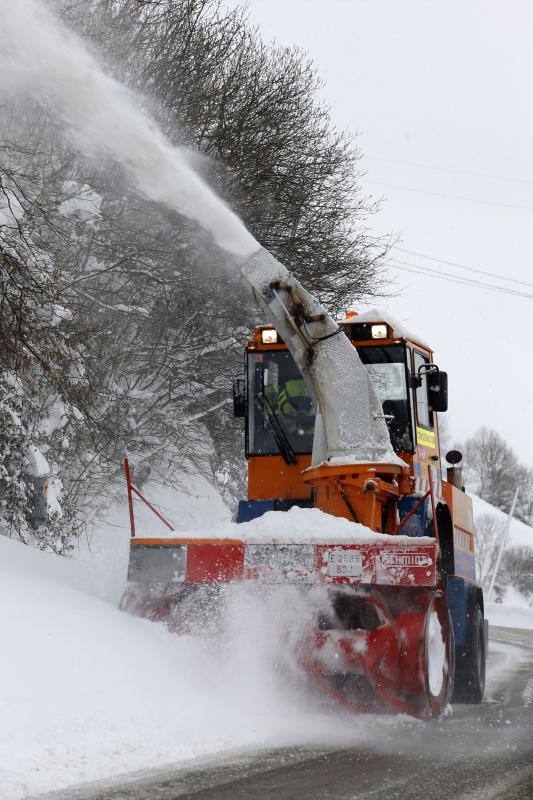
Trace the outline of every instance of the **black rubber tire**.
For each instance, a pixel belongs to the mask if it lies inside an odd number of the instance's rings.
[[[460,654],[456,660],[456,668],[454,685],[453,702],[472,704],[478,704],[482,702],[485,689],[486,657],[485,624],[480,606],[476,604],[474,611],[472,623],[472,636],[466,651]]]

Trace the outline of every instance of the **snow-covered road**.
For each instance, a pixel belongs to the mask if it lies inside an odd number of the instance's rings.
[[[234,800],[252,797],[256,800],[343,800],[389,800],[400,797],[405,800],[529,800],[533,795],[533,745],[530,734],[533,727],[533,632],[509,629],[494,629],[489,671],[487,701],[480,707],[455,706],[452,714],[440,722],[424,723],[405,718],[360,717],[354,723],[351,737],[343,719],[337,717],[338,742],[265,749],[247,748],[156,772],[140,773],[51,795],[56,800],[174,800],[181,798],[200,800]],[[360,736],[360,723],[367,729],[364,744]]]

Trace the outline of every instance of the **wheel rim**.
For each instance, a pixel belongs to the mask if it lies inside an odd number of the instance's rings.
[[[444,595],[440,591],[433,594],[428,605],[425,622],[423,654],[424,676],[425,691],[428,716],[440,717],[444,711],[448,700],[451,688],[453,655],[453,634],[448,609]]]

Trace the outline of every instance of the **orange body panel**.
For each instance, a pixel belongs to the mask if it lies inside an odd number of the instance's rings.
[[[393,465],[379,466],[368,464],[330,466],[325,464],[308,469],[303,478],[315,488],[315,506],[326,513],[360,522],[375,531],[393,532],[396,526],[396,505],[399,495],[399,484],[401,480],[402,467]]]
[[[443,497],[451,511],[454,527],[458,527],[472,535],[474,528],[473,523],[473,510],[472,499],[462,491],[446,481],[443,481]]]
[[[251,456],[248,460],[248,500],[286,499],[291,500],[306,500],[311,498],[312,490],[309,484],[304,483],[301,472],[309,467],[311,459],[310,454],[297,456],[297,464],[288,466],[280,455],[265,456]]]
[[[468,582],[476,583],[475,549],[472,499],[450,483],[443,481],[443,497],[451,512],[453,527],[454,562],[455,566],[454,574]]]

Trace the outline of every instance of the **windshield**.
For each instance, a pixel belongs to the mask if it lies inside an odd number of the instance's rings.
[[[270,351],[261,353],[250,353],[248,357],[248,453],[260,455],[275,454],[283,450],[283,434],[286,438],[288,447],[295,454],[310,453],[312,449],[315,415],[315,406],[303,377],[288,351]]]
[[[286,454],[286,447],[295,454],[311,453],[316,409],[305,382],[288,351],[262,351],[248,353],[248,406],[247,453],[253,455]],[[407,388],[405,350],[403,344],[385,347],[358,347],[358,353],[369,374],[381,402],[394,449],[398,452],[412,451],[412,441],[409,404]]]

